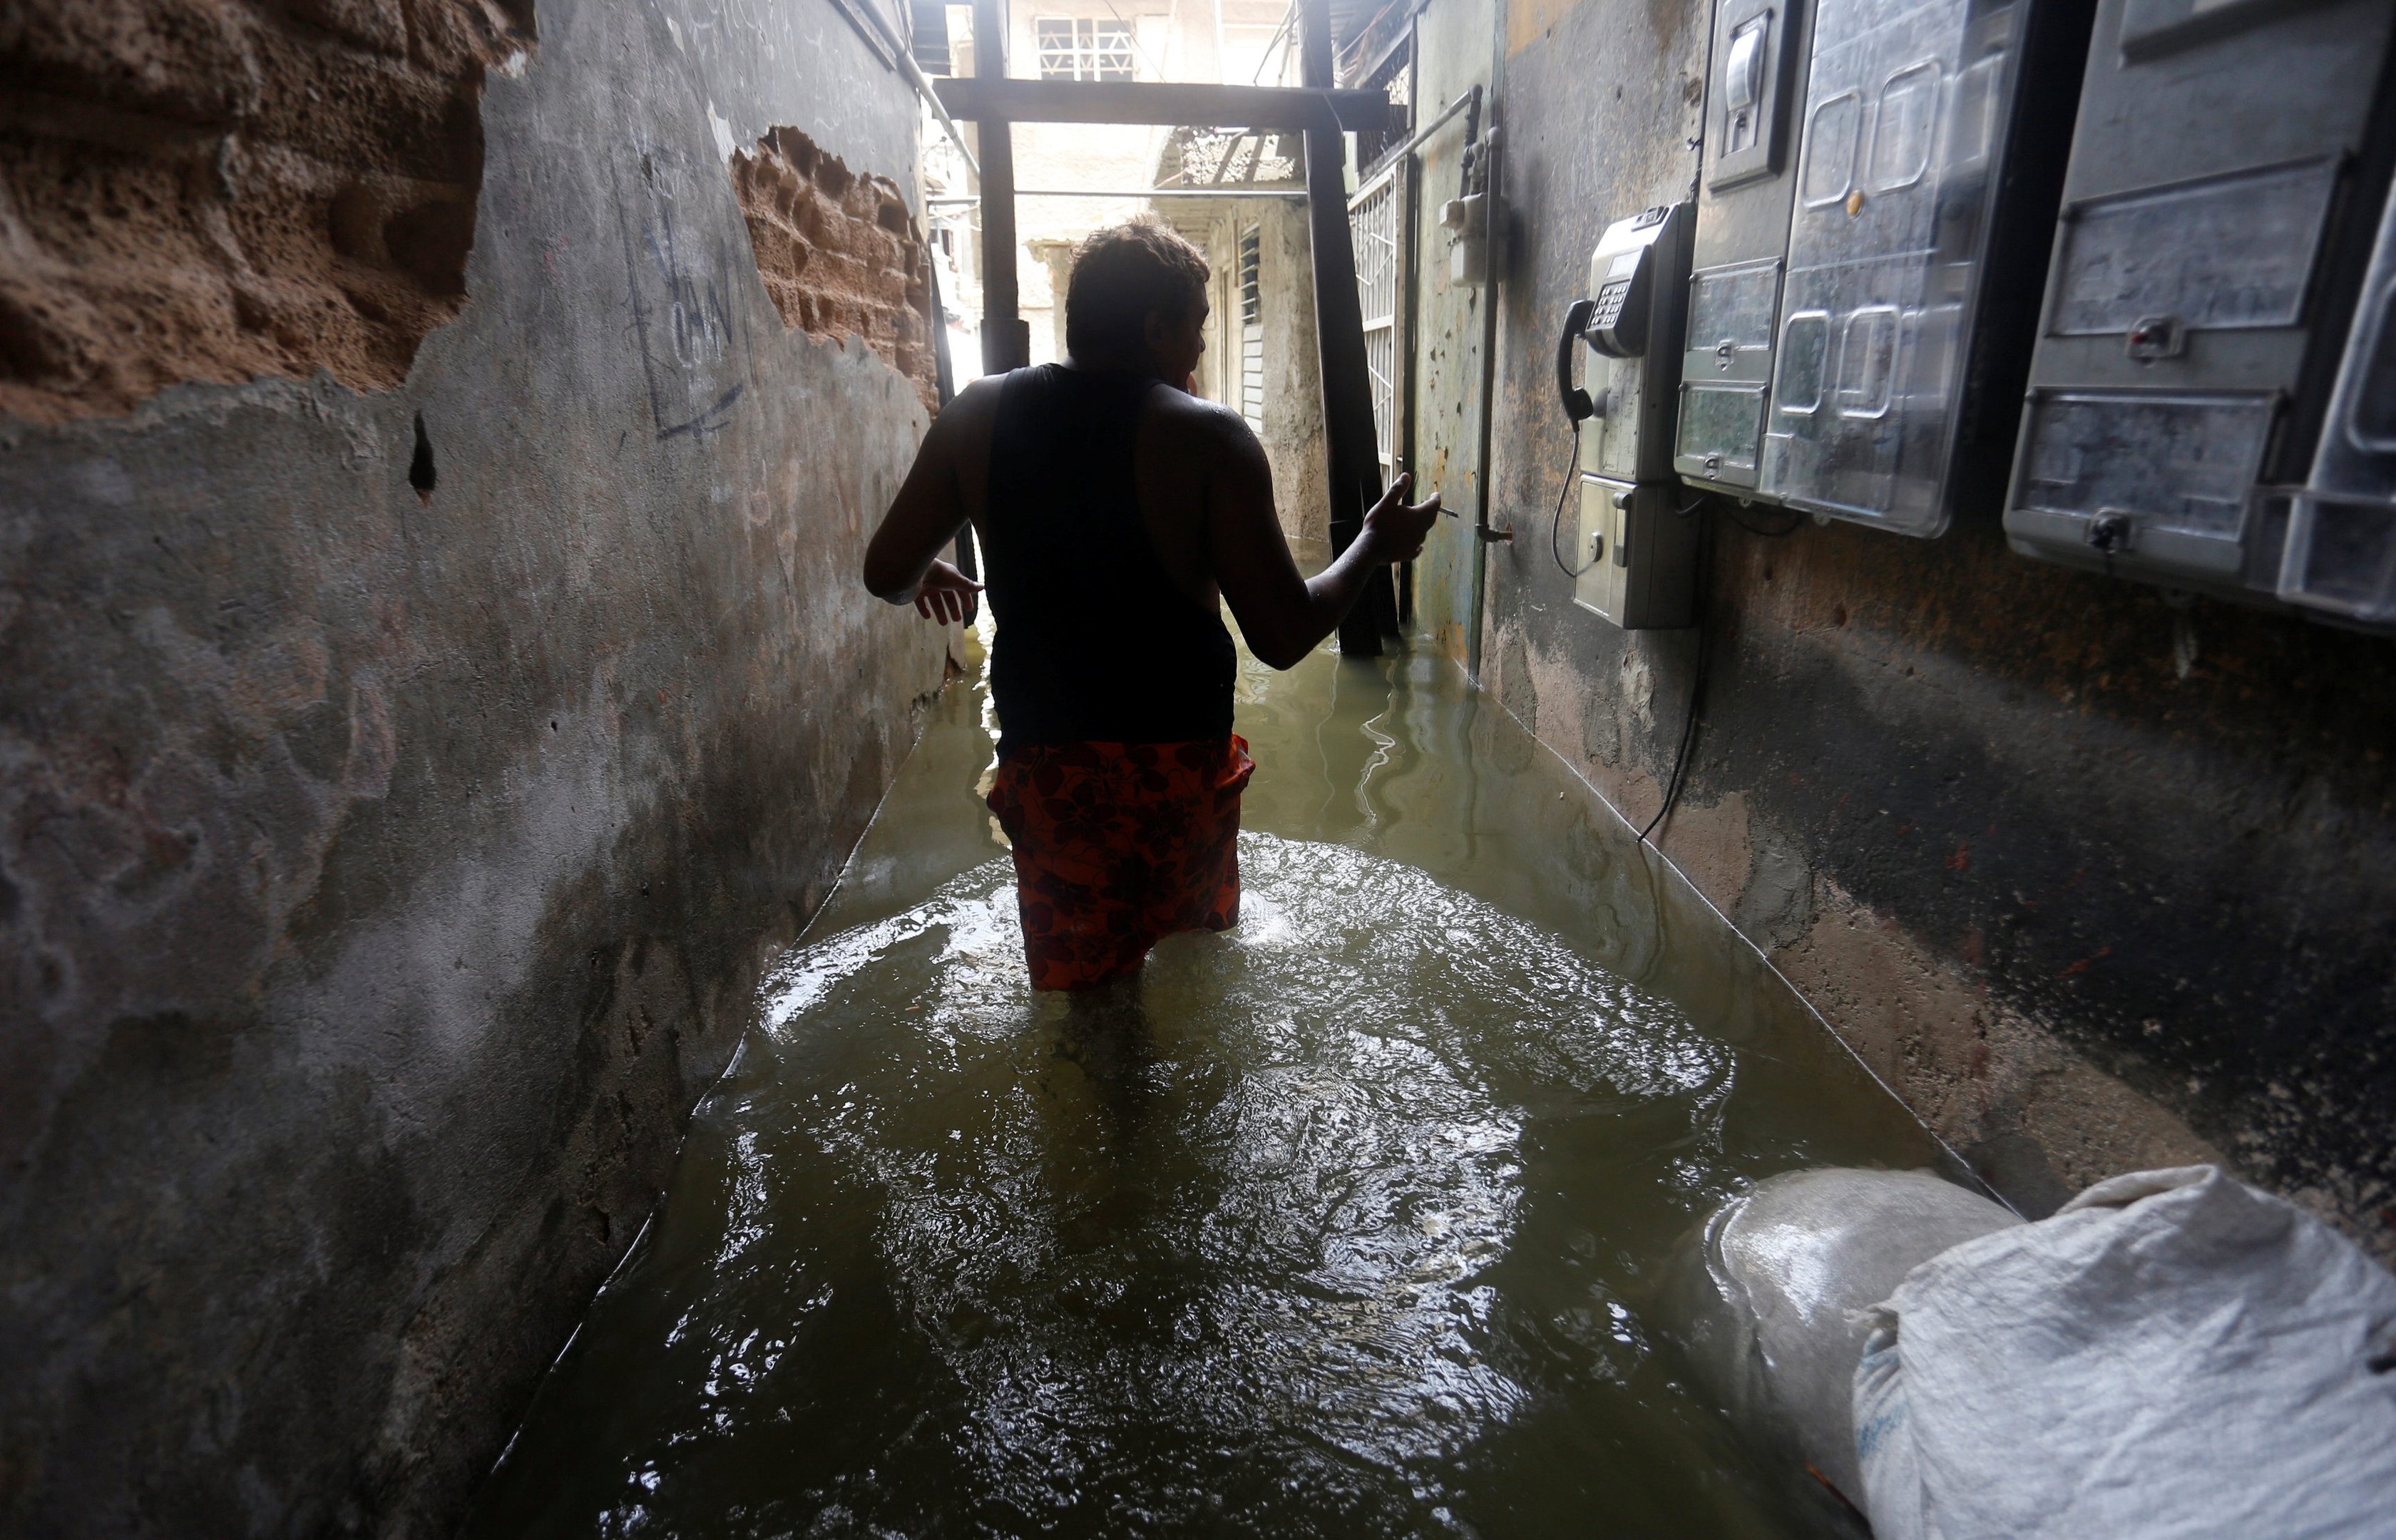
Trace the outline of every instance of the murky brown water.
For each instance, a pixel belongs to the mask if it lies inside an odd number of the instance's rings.
[[[1284,676],[1245,661],[1239,720],[1260,765],[1245,805],[1244,923],[1231,936],[1174,937],[1153,955],[1137,1004],[1082,1010],[1025,989],[1007,867],[973,790],[992,753],[978,688],[952,688],[832,899],[765,987],[760,1026],[696,1122],[662,1208],[549,1379],[469,1526],[473,1535],[1797,1535],[1836,1527],[1826,1500],[1754,1466],[1715,1412],[1682,1386],[1650,1295],[1666,1248],[1712,1204],[1755,1177],[1806,1163],[1923,1165],[1937,1150],[1765,969],[1548,754],[1433,657],[1346,663],[1324,652]]]

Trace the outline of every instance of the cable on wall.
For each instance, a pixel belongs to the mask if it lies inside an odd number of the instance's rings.
[[[1594,562],[1577,569],[1569,566],[1562,557],[1559,544],[1562,513],[1578,479],[1579,467],[1580,435],[1576,425],[1573,433],[1573,449],[1556,504],[1551,523],[1550,546],[1551,558],[1569,581],[1577,582],[1578,577],[1594,565]]]
[[[1710,657],[1711,628],[1708,624],[1707,607],[1711,572],[1711,524],[1700,524],[1698,570],[1697,577],[1697,644],[1684,722],[1664,798],[1656,814],[1639,832],[1639,843],[1647,843],[1652,831],[1670,815],[1684,784],[1695,731],[1702,710],[1704,688]]]
[[[1809,516],[1800,510],[1783,509],[1779,511],[1788,514],[1790,522],[1784,525],[1767,526],[1750,523],[1737,504],[1724,498],[1718,505],[1728,520],[1749,533],[1766,538],[1778,538],[1792,535],[1807,522]]]

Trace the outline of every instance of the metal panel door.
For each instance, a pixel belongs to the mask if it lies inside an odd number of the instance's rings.
[[[1409,339],[1411,443],[1406,448],[1419,497],[1436,490],[1458,517],[1437,521],[1415,566],[1415,623],[1468,670],[1477,664],[1481,551],[1473,517],[1482,491],[1484,306],[1492,300],[1489,288],[1453,282],[1450,265],[1451,234],[1431,215],[1461,192],[1469,114],[1460,113],[1424,141],[1415,154],[1418,217],[1410,241],[1413,321]],[[1418,18],[1415,99],[1421,120],[1479,85],[1486,93],[1493,77],[1495,15],[1490,0],[1432,0]]]

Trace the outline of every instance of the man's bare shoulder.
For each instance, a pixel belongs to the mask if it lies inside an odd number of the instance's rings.
[[[1149,422],[1168,452],[1212,458],[1227,452],[1254,451],[1258,446],[1247,421],[1229,406],[1168,387],[1150,392]]]
[[[1004,375],[983,377],[969,382],[942,407],[935,424],[946,425],[952,432],[962,432],[978,436],[985,435],[995,418],[1005,378]]]

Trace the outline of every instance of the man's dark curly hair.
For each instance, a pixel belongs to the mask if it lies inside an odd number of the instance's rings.
[[[1211,272],[1202,252],[1154,215],[1147,215],[1092,232],[1075,250],[1067,296],[1067,348],[1077,358],[1138,359],[1145,349],[1145,324],[1148,314],[1161,311],[1171,323],[1178,323],[1202,298]]]

